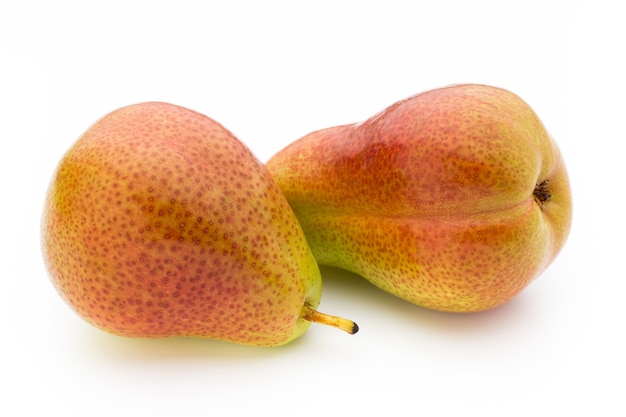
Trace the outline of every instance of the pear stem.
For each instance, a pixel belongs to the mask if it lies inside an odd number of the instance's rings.
[[[312,306],[307,303],[303,307],[302,318],[310,322],[328,325],[343,330],[350,334],[355,334],[359,329],[357,324],[350,320],[322,313],[315,310]]]

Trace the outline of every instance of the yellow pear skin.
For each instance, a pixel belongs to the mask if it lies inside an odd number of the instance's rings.
[[[509,301],[545,270],[556,257],[567,239],[572,219],[572,203],[567,171],[557,145],[529,105],[510,91],[490,86],[468,84],[445,87],[425,92],[398,102],[364,122],[315,131],[294,142],[271,158],[266,165],[299,219],[314,255],[319,263],[343,268],[361,275],[382,289],[415,304],[434,310],[452,312],[472,312],[492,309]]]
[[[241,142],[217,122],[192,110],[166,103],[152,102],[123,107],[105,116],[88,129],[63,157],[51,182],[44,208],[42,227],[43,255],[53,284],[63,298],[86,321],[106,331],[123,336],[153,338],[183,336],[215,339],[250,345],[275,346],[284,344],[302,335],[312,321],[335,325],[352,332],[357,331],[354,323],[314,311],[320,302],[321,279],[318,267],[308,247],[301,228],[290,207],[266,169]]]

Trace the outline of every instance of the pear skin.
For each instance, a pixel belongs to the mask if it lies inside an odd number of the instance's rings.
[[[471,312],[492,309],[509,301],[545,270],[556,257],[566,241],[572,222],[572,200],[566,168],[557,145],[529,105],[510,91],[490,86],[467,84],[437,89],[419,94],[398,102],[364,122],[315,131],[294,142],[271,158],[266,165],[299,219],[314,255],[319,263],[343,268],[361,275],[383,290],[423,307],[447,312]]]
[[[321,294],[320,272],[292,210],[266,169],[241,142],[217,122],[196,112],[167,103],[151,102],[124,107],[105,116],[88,129],[63,157],[52,180],[45,203],[42,226],[42,243],[45,262],[53,284],[63,298],[86,321],[106,331],[123,336],[152,338],[182,336],[216,339],[249,345],[272,346],[282,345],[302,335],[312,320],[353,331],[357,329],[353,322],[316,312]]]

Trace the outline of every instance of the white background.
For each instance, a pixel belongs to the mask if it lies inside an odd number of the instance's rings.
[[[625,112],[624,15],[617,1],[588,0],[546,1],[222,1],[56,1],[3,2],[0,8],[1,269],[0,288],[0,415],[130,416],[193,415],[363,415],[484,416],[625,415],[626,372],[624,238],[624,116]],[[532,105],[559,143],[567,163],[573,187],[575,214],[570,240],[554,264],[513,301],[494,311],[467,316],[430,312],[385,294],[355,276],[324,268],[324,293],[320,309],[352,318],[362,327],[355,337],[323,326],[312,326],[305,336],[288,346],[271,349],[192,339],[140,340],[115,337],[87,325],[68,308],[54,290],[43,267],[39,243],[39,226],[44,194],[56,164],[78,136],[98,118],[120,106],[147,100],[169,101],[200,111],[232,130],[263,162],[290,142],[315,129],[362,120],[402,98],[427,89],[459,82],[481,82],[511,89]]]

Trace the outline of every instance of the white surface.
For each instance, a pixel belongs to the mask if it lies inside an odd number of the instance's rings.
[[[147,1],[3,2],[0,8],[0,115],[2,212],[0,312],[1,415],[41,415],[90,416],[121,415],[408,415],[439,416],[468,415],[624,415],[624,376],[626,372],[623,305],[626,286],[624,267],[623,150],[624,134],[624,25],[618,2],[588,1],[533,1],[510,3],[499,1],[223,1]],[[472,315],[451,315],[427,311],[390,297],[354,276],[326,269],[321,310],[353,318],[362,329],[353,337],[323,326],[313,326],[303,338],[283,348],[265,349],[198,340],[134,340],[111,336],[85,324],[61,301],[44,273],[39,246],[39,222],[44,194],[55,166],[66,149],[95,120],[117,107],[145,100],[170,101],[205,113],[230,129],[264,161],[288,143],[315,129],[365,119],[393,102],[426,89],[457,82],[480,82],[509,88],[530,103],[558,141],[569,168],[575,199],[574,226],[566,247],[551,268],[508,305],[490,312]]]

